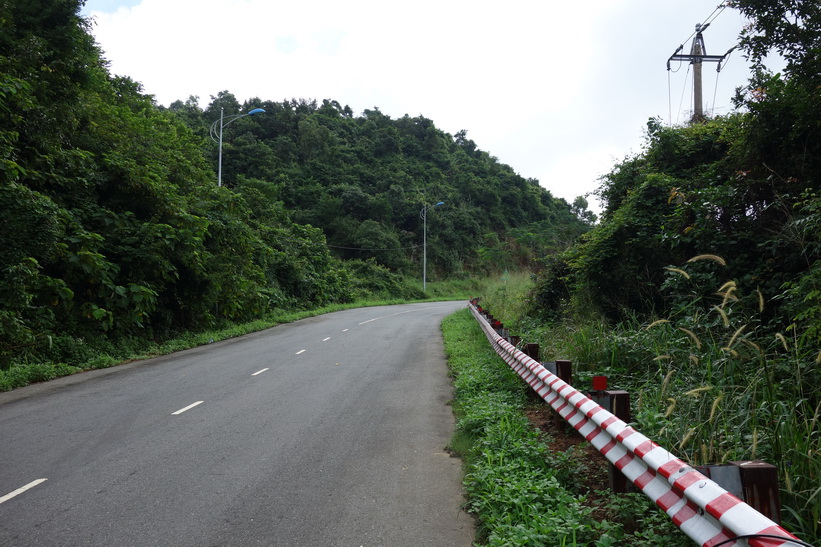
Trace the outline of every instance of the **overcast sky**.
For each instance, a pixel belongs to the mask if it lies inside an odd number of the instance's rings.
[[[598,188],[598,178],[627,156],[641,151],[647,119],[658,116],[668,123],[685,123],[692,110],[692,71],[690,65],[675,63],[668,74],[666,62],[680,44],[688,52],[696,23],[713,20],[704,35],[708,55],[722,55],[734,45],[745,20],[731,8],[716,12],[720,0],[588,0],[581,2],[559,2],[551,0],[507,0],[503,2],[448,0],[383,1],[347,0],[88,0],[83,13],[94,19],[93,32],[114,74],[125,75],[139,82],[162,106],[196,95],[204,108],[219,91],[228,90],[241,102],[252,97],[277,101],[294,98],[336,100],[358,114],[375,107],[392,118],[423,115],[449,134],[465,129],[478,146],[526,178],[535,178],[555,195],[571,201]],[[731,111],[734,88],[745,84],[750,68],[740,52],[734,52],[718,74],[713,63],[705,63],[703,93],[706,113],[724,114]],[[598,205],[591,196],[591,208],[598,212]]]

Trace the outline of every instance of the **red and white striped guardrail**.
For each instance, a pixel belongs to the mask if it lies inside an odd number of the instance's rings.
[[[737,546],[766,547],[808,545],[675,456],[632,428],[586,396],[544,368],[540,363],[523,353],[499,335],[471,303],[470,308],[495,350],[543,399],[616,467],[638,488],[668,514],[679,529],[702,547]]]

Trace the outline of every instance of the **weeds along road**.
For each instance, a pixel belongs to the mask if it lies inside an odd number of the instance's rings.
[[[307,319],[246,336],[158,358],[56,380],[0,395],[0,545],[274,545],[339,546],[471,545],[473,522],[462,510],[460,461],[443,452],[452,432],[451,393],[439,327],[442,318],[465,305],[462,301],[355,309]]]

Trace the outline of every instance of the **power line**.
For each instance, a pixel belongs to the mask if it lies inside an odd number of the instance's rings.
[[[704,39],[702,34],[717,17],[726,9],[726,5],[720,5],[706,18],[704,22],[695,26],[695,32],[688,39],[692,38],[692,46],[689,54],[681,54],[685,44],[680,45],[667,61],[668,79],[668,93],[670,93],[669,74],[671,70],[671,61],[688,61],[693,68],[693,121],[699,121],[704,119],[702,100],[702,88],[701,67],[704,62],[717,62],[717,72],[721,71],[721,64],[737,46],[734,46],[723,55],[707,55]]]
[[[682,92],[678,109],[676,124],[678,124],[683,102],[684,96],[685,93],[688,87],[686,84],[689,77],[690,67],[688,66],[687,72],[685,76],[685,84],[682,90]]]
[[[727,6],[726,3],[720,5],[716,7],[712,13],[706,18],[704,22],[700,24],[702,31],[708,26],[726,9]],[[695,31],[682,42],[682,46],[679,47],[683,49],[683,43],[685,43],[694,37],[698,32],[698,25]]]
[[[349,250],[368,251],[391,251],[406,250],[410,249],[419,248],[421,245],[414,245],[406,247],[386,248],[380,249],[372,248],[350,247],[339,246],[329,245],[325,245],[329,248]]]

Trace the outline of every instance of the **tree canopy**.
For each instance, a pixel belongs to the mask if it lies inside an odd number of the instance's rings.
[[[536,181],[525,179],[468,140],[465,131],[451,137],[422,116],[392,119],[374,108],[359,115],[331,99],[248,100],[241,104],[228,90],[218,93],[203,110],[195,96],[161,108],[133,79],[111,75],[80,11],[82,0],[0,1],[0,171],[0,227],[4,242],[0,257],[0,367],[21,359],[74,359],[84,346],[131,338],[160,339],[182,331],[264,316],[273,309],[310,307],[346,301],[370,292],[416,298],[401,281],[403,276],[421,277],[422,208],[442,200],[447,204],[426,215],[429,275],[445,278],[514,265],[534,266],[544,253],[564,248],[590,227],[589,211],[555,198]],[[223,128],[222,187],[216,185],[218,147],[209,137],[209,128],[219,117],[243,114],[262,107],[265,115],[239,116]]]

